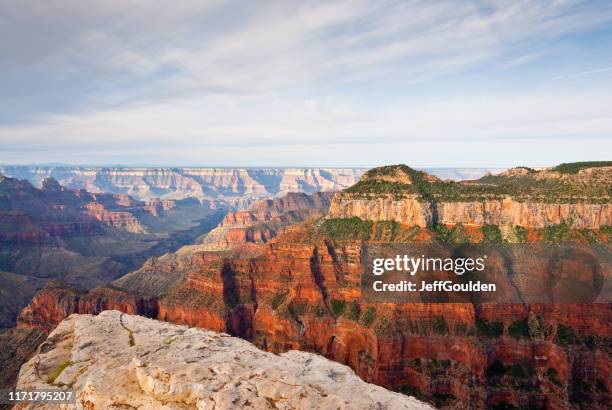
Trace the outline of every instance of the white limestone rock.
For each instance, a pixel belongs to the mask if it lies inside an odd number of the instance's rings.
[[[297,351],[277,355],[260,350],[248,342],[241,339],[200,329],[174,325],[137,316],[126,315],[116,311],[106,311],[97,316],[85,315],[73,315],[62,322],[39,348],[40,352],[22,367],[17,384],[18,389],[48,389],[57,386],[70,386],[77,392],[77,403],[60,408],[82,409],[333,409],[430,409],[431,407],[410,397],[364,382],[349,368],[314,354]],[[46,408],[42,406],[30,404],[19,408]],[[47,408],[58,408],[48,404]]]

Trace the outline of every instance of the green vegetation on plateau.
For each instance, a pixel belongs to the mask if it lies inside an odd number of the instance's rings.
[[[347,218],[324,218],[319,220],[316,227],[308,234],[318,238],[327,237],[333,241],[366,241],[390,243],[401,243],[412,242],[420,231],[428,230],[432,234],[434,241],[456,245],[479,242],[485,244],[528,243],[528,230],[521,226],[509,227],[502,232],[500,225],[488,224],[478,228],[482,234],[482,238],[470,232],[460,223],[450,226],[442,224],[437,224],[424,228],[417,226],[407,226],[394,221],[364,221],[357,217]],[[536,235],[547,243],[569,243],[573,242],[586,243],[599,243],[607,241],[601,235],[608,236],[612,235],[612,227],[603,225],[599,230],[583,229],[577,230],[564,223],[551,225],[536,230]]]
[[[345,192],[353,193],[384,194],[392,194],[398,196],[408,193],[417,193],[411,184],[405,184],[396,182],[377,180],[363,180],[346,189]]]
[[[344,218],[322,219],[319,224],[319,231],[333,240],[367,240],[370,238],[372,223],[371,221],[364,221],[357,217],[351,217],[349,218]]]
[[[396,200],[407,196],[413,196],[422,201],[436,201],[449,202],[495,200],[502,199],[509,196],[518,201],[530,201],[550,203],[575,203],[579,202],[600,203],[607,203],[612,195],[612,181],[605,178],[582,178],[574,176],[582,169],[612,166],[611,161],[590,162],[563,164],[548,171],[538,171],[524,167],[519,168],[516,174],[488,175],[474,181],[442,181],[423,172],[415,170],[405,165],[386,166],[369,170],[358,183],[348,188],[344,192],[366,198],[381,195],[392,195]],[[549,171],[557,171],[556,177]]]
[[[422,228],[416,225],[410,226],[402,226],[399,222],[390,220],[376,221],[365,221],[357,217],[350,217],[346,218],[323,218],[318,221],[316,225],[309,229],[309,239],[326,237],[334,241],[377,241],[389,243],[399,243],[412,241]]]
[[[464,244],[470,242],[470,238],[465,228],[462,224],[458,223],[451,228],[449,228],[445,225],[441,224],[437,224],[432,227],[431,228],[436,238],[440,242],[455,244]]]
[[[483,234],[483,238],[482,242],[487,243],[503,243],[503,237],[500,228],[496,225],[488,224],[481,227],[481,230]]]
[[[574,174],[578,173],[582,169],[602,167],[608,167],[612,166],[612,161],[589,161],[587,162],[563,163],[555,167],[554,170],[562,173],[569,174]]]

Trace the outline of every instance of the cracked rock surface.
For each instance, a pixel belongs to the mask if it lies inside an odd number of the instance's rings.
[[[292,351],[278,355],[261,351],[250,343],[241,339],[201,329],[179,326],[114,311],[106,311],[98,315],[73,315],[62,322],[39,348],[39,353],[22,367],[16,388],[29,390],[70,387],[76,391],[77,403],[60,407],[82,409],[349,409],[429,409],[429,406],[411,397],[389,391],[381,387],[364,382],[349,368],[311,353]],[[46,408],[42,405],[29,404],[17,408]],[[56,404],[47,408],[57,408]]]

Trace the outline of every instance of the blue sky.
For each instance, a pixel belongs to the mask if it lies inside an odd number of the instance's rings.
[[[113,1],[97,2],[69,1],[0,2],[0,90],[0,163],[37,163],[153,165],[275,166],[369,166],[401,162],[420,167],[505,167],[517,165],[544,166],[567,161],[612,159],[612,3],[608,1],[303,1],[185,1],[175,2]]]

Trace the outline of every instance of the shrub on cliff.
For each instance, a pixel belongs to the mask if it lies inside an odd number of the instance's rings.
[[[273,296],[271,300],[270,304],[273,310],[277,310],[285,301],[288,295],[288,292],[283,292]]]
[[[521,226],[517,225],[513,227],[513,232],[516,242],[517,243],[526,243],[528,238],[528,230]]]
[[[346,306],[346,302],[342,300],[332,299],[330,305],[331,303],[331,307],[333,314],[334,312],[334,316],[338,317],[342,315],[344,311]]]
[[[362,325],[366,327],[370,327],[375,320],[376,318],[376,309],[373,307],[368,307],[361,316],[359,322]]]
[[[478,319],[476,323],[477,332],[479,336],[490,337],[500,337],[503,333],[504,326],[502,322],[494,321],[496,322],[490,322],[486,320],[482,319]]]
[[[557,328],[557,333],[555,339],[555,343],[561,346],[566,346],[576,344],[580,344],[580,339],[578,335],[574,332],[573,328],[559,324]]]
[[[600,226],[600,232],[606,235],[607,239],[605,239],[609,242],[612,242],[612,226],[610,225],[604,225]]]
[[[374,240],[383,240],[388,242],[392,242],[396,238],[398,233],[400,229],[400,224],[396,221],[379,221],[375,223],[374,234]]]
[[[561,243],[569,241],[571,239],[572,233],[570,227],[564,223],[553,225],[544,228],[544,238],[545,242],[554,243]]]
[[[341,218],[323,219],[321,222],[319,227],[322,233],[333,240],[369,240],[372,226],[372,221],[364,221],[357,217],[351,217],[349,218]]]
[[[346,304],[346,307],[344,311],[343,316],[350,320],[357,321],[359,320],[360,315],[360,311],[358,303],[355,301],[351,301]]]
[[[545,372],[545,376],[554,384],[560,387],[562,387],[563,386],[561,382],[558,377],[558,374],[556,370],[552,368],[550,368]]]
[[[527,339],[530,335],[528,322],[527,318],[521,320],[513,322],[508,328],[508,332],[510,336],[516,339],[526,338]]]
[[[432,327],[434,333],[442,335],[445,335],[449,333],[449,328],[447,323],[443,316],[438,316],[433,320]]]
[[[499,226],[491,224],[487,224],[480,228],[483,234],[482,243],[500,243],[504,242],[501,230],[500,230]]]
[[[580,229],[580,234],[587,242],[592,244],[599,243],[601,242],[599,236],[596,232],[589,229]]]
[[[374,326],[374,330],[377,335],[382,336],[388,335],[392,333],[391,323],[390,322],[388,318],[384,316],[381,316],[376,322]]]
[[[524,365],[517,363],[515,363],[510,366],[509,371],[510,376],[514,378],[526,378],[531,377],[535,374],[535,370],[532,366]]]
[[[316,317],[323,317],[328,315],[328,311],[325,306],[321,304],[317,304],[314,309],[313,312]]]
[[[465,228],[461,223],[456,223],[453,227],[449,229],[446,225],[440,224],[434,225],[431,229],[435,236],[438,241],[443,242],[454,244],[460,244],[469,243],[470,239],[469,234]]]

